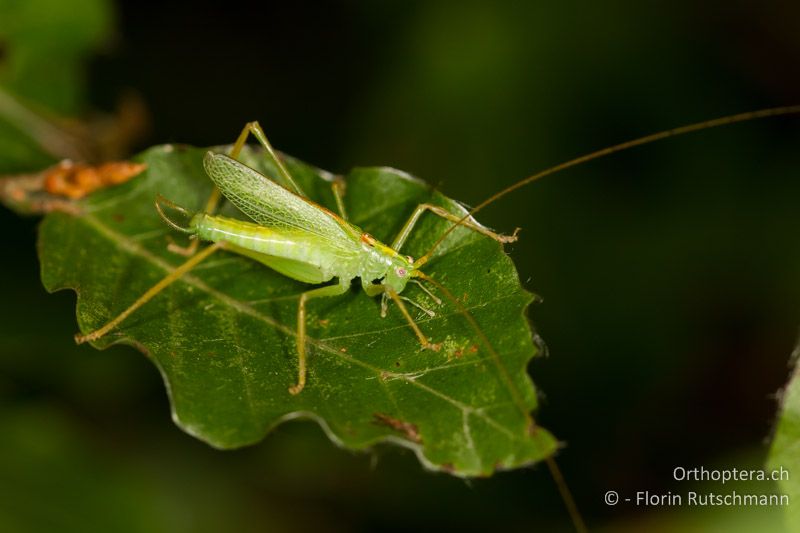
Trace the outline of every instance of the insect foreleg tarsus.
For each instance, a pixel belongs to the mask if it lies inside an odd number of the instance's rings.
[[[297,316],[297,329],[296,344],[298,359],[298,380],[296,384],[288,389],[291,395],[296,395],[302,391],[306,382],[306,304],[308,300],[321,297],[337,296],[345,293],[349,288],[349,282],[341,280],[337,284],[316,288],[302,293],[299,298]]]
[[[516,241],[519,228],[516,229],[512,235],[504,235],[494,232],[470,219],[463,220],[462,216],[456,215],[439,206],[427,203],[423,203],[418,205],[395,238],[391,246],[394,250],[399,251],[413,230],[423,213],[427,211],[452,222],[456,222],[501,243],[510,243]]]

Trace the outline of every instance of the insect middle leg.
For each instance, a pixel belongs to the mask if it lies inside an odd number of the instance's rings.
[[[299,299],[297,315],[297,331],[296,344],[298,359],[298,383],[288,389],[291,395],[298,395],[304,388],[306,381],[306,304],[308,300],[321,297],[337,296],[345,293],[349,288],[349,283],[341,281],[334,285],[330,285],[310,290],[301,294]]]

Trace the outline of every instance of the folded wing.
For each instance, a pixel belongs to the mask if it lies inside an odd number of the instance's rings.
[[[245,214],[259,224],[268,227],[296,230],[312,234],[323,240],[320,244],[328,247],[351,251],[358,238],[358,231],[326,209],[307,199],[293,193],[249,167],[227,156],[208,151],[204,159],[204,167],[210,178],[219,188],[223,195]]]

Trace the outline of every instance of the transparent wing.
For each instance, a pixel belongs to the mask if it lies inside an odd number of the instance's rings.
[[[296,230],[312,234],[324,240],[327,245],[333,248],[352,248],[353,238],[358,236],[357,230],[348,231],[336,218],[334,214],[312,202],[291,192],[249,167],[227,156],[208,151],[204,159],[204,167],[211,179],[219,188],[223,195],[245,214],[259,224],[269,227]]]

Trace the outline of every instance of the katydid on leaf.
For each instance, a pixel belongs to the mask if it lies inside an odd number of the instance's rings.
[[[516,232],[509,236],[498,234],[478,224],[472,216],[481,209],[522,186],[559,171],[630,148],[685,133],[764,117],[800,113],[800,106],[787,106],[729,116],[668,130],[599,150],[550,168],[519,181],[490,197],[465,214],[457,215],[429,203],[417,206],[390,245],[383,244],[348,221],[342,200],[343,188],[340,182],[331,183],[338,214],[308,199],[273,150],[257,123],[248,123],[228,156],[209,151],[204,158],[205,170],[216,186],[204,210],[194,213],[160,196],[156,200],[156,208],[164,221],[173,229],[191,235],[192,245],[185,249],[172,245],[171,250],[192,256],[145,293],[127,309],[98,330],[75,338],[79,342],[96,340],[110,332],[132,313],[216,251],[221,249],[253,259],[290,278],[309,284],[319,285],[337,279],[333,283],[313,288],[300,294],[297,311],[296,346],[298,361],[297,381],[288,390],[293,395],[300,393],[306,384],[306,305],[309,299],[345,294],[354,279],[360,278],[361,286],[368,296],[381,296],[381,313],[385,315],[390,301],[395,303],[423,348],[435,347],[410,314],[406,303],[416,306],[429,316],[435,313],[402,295],[408,283],[417,283],[438,305],[441,301],[424,286],[429,283],[458,309],[494,361],[516,404],[526,417],[532,433],[536,425],[525,403],[521,401],[497,353],[470,312],[438,281],[419,270],[432,259],[437,249],[454,229],[462,225],[502,243],[516,241]],[[453,223],[440,234],[428,251],[416,260],[400,252],[426,210]],[[277,168],[280,184],[241,163],[239,155],[250,133],[255,136]],[[578,530],[583,530],[582,521],[553,457],[547,457],[546,461]],[[213,215],[221,194],[249,218],[250,222]],[[209,240],[212,244],[198,252],[197,243]],[[180,218],[167,213],[173,210]]]
[[[424,349],[436,347],[415,323],[404,302],[419,308],[432,317],[435,313],[401,294],[409,282],[420,284],[433,281],[419,269],[430,256],[418,261],[399,252],[423,213],[429,211],[455,223],[459,223],[502,243],[516,241],[516,235],[506,236],[495,233],[471,220],[466,220],[433,204],[422,204],[417,207],[389,247],[346,220],[340,190],[334,181],[333,189],[340,211],[338,215],[308,199],[276,155],[260,126],[255,122],[246,125],[229,156],[208,151],[204,159],[205,170],[217,187],[204,212],[194,214],[161,196],[156,199],[156,208],[166,223],[176,230],[190,235],[196,241],[209,241],[215,244],[194,255],[113,320],[94,332],[76,337],[78,343],[95,340],[109,332],[134,311],[219,248],[251,258],[294,280],[317,285],[336,279],[335,283],[311,289],[300,294],[297,315],[297,331],[298,379],[288,390],[293,395],[301,392],[306,384],[306,305],[310,299],[345,294],[354,278],[359,278],[364,292],[371,297],[381,296],[381,314],[385,316],[389,300],[395,302]],[[236,160],[250,132],[256,137],[278,168],[287,186],[282,186]],[[211,214],[218,199],[216,190],[255,222],[249,222]],[[164,205],[186,218],[186,227],[175,221],[165,212]],[[185,253],[193,254],[195,250],[190,246]]]
[[[517,232],[507,235],[496,233],[477,223],[473,217],[475,213],[509,193],[543,177],[589,161],[631,148],[686,133],[765,117],[800,113],[800,104],[737,114],[667,130],[605,148],[570,160],[520,180],[483,201],[461,217],[432,204],[419,204],[391,244],[386,245],[347,221],[340,184],[334,180],[332,187],[338,210],[338,215],[307,198],[275,152],[259,124],[253,121],[244,127],[229,155],[207,152],[204,161],[205,170],[216,186],[203,212],[193,213],[160,196],[156,200],[156,208],[167,225],[196,239],[186,250],[172,245],[172,250],[193,256],[155,285],[124,311],[101,328],[84,335],[75,335],[78,343],[96,340],[111,331],[133,312],[217,250],[222,249],[251,258],[290,278],[306,283],[318,285],[336,279],[335,283],[311,289],[300,294],[297,315],[298,380],[289,389],[290,394],[299,394],[306,384],[306,304],[310,299],[344,294],[354,279],[360,278],[362,288],[369,297],[381,296],[381,314],[385,317],[389,299],[395,303],[424,348],[428,349],[436,347],[414,321],[404,302],[408,302],[432,317],[435,313],[401,294],[410,281],[425,289],[423,283],[432,283],[459,308],[493,356],[498,356],[471,316],[444,287],[419,269],[431,259],[436,249],[455,228],[462,225],[502,243],[517,241]],[[399,252],[425,210],[454,223],[442,233],[428,252],[416,260]],[[237,160],[250,134],[254,135],[276,167],[285,185],[279,184]],[[221,194],[255,222],[213,215]],[[187,226],[182,226],[165,213],[163,206],[171,208],[186,218]],[[195,254],[198,241],[210,241],[214,244]]]

